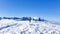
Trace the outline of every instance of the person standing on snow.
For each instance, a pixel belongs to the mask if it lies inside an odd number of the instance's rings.
[[[38,21],[42,21],[41,20],[39,16]]]
[[[29,22],[31,22],[31,17],[29,17]]]

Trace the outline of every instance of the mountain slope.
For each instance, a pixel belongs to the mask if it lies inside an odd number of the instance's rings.
[[[37,21],[31,20],[31,21],[30,23],[28,19],[27,21],[21,20],[23,21],[9,19],[4,19],[0,20],[0,34],[60,34],[60,25],[54,24],[50,23],[52,22],[46,21]]]

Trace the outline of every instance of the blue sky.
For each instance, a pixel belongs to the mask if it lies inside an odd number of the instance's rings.
[[[41,16],[39,17],[44,18],[50,20],[60,20],[60,0],[0,0],[0,17],[9,16],[7,17],[12,16]]]

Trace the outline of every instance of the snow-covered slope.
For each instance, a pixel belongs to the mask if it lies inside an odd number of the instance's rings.
[[[37,21],[31,20],[31,21],[30,23],[27,19],[27,21],[21,20],[23,21],[9,19],[4,19],[0,20],[0,34],[60,34],[60,25],[50,23],[49,21]]]

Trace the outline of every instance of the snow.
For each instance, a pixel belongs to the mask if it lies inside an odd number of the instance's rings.
[[[29,20],[25,21],[20,21],[14,20],[10,19],[12,20],[7,19],[4,19],[0,20],[0,34],[60,34],[60,25],[49,23],[51,22],[46,22],[42,21],[44,22],[40,21],[37,21],[31,20],[31,22],[27,21]],[[8,26],[9,26],[9,27],[8,28]],[[2,29],[1,30],[1,28],[2,28]]]

